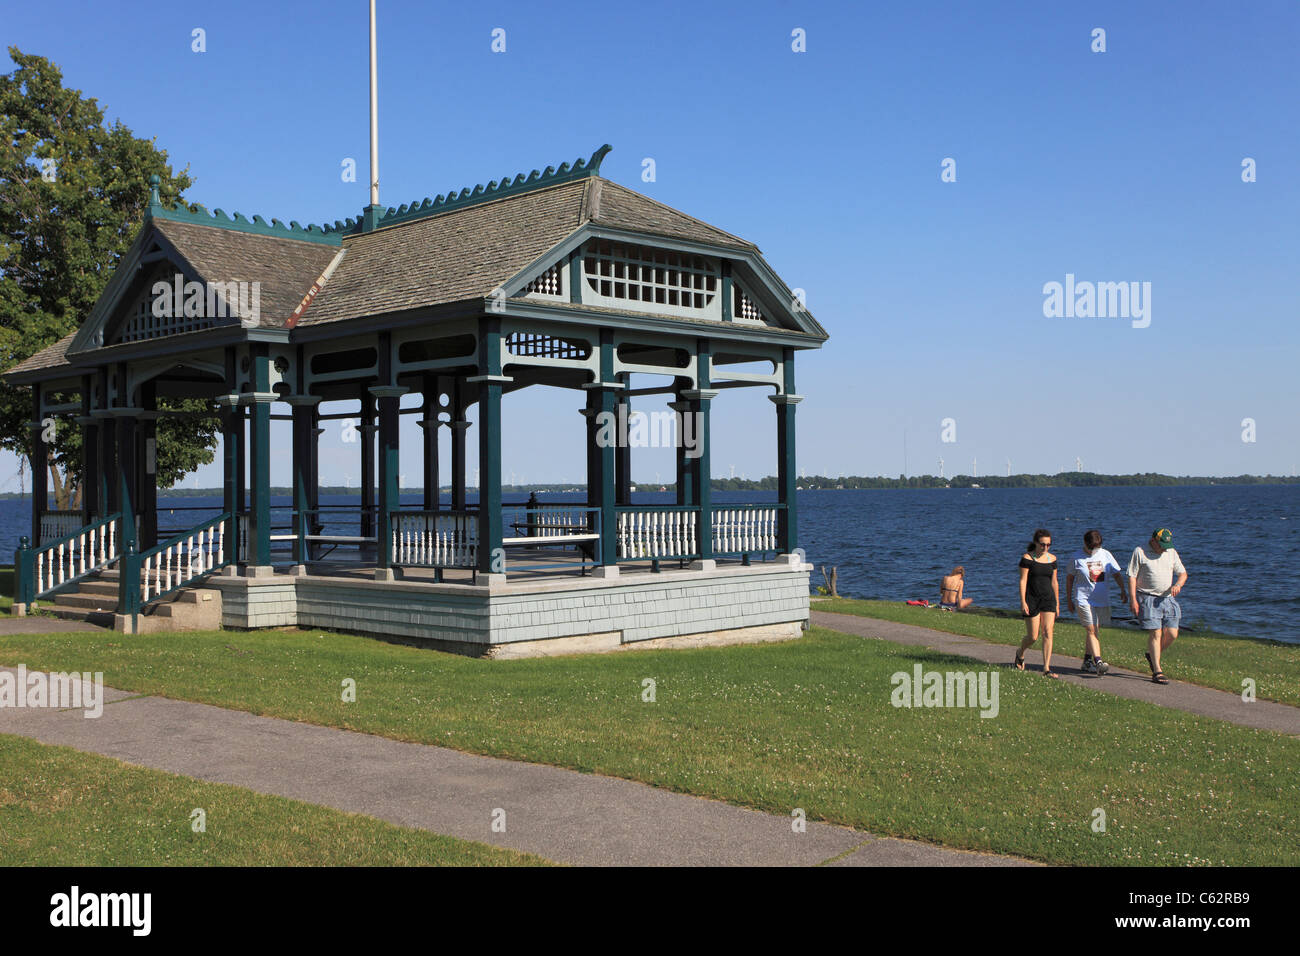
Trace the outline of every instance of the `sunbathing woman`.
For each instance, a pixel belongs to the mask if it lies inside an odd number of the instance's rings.
[[[957,611],[966,609],[973,603],[973,599],[964,597],[964,566],[956,566],[950,575],[944,577],[941,582],[941,608],[945,610]]]

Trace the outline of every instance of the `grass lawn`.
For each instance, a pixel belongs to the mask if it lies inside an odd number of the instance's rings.
[[[1300,706],[1300,645],[1251,639],[1200,631],[1193,633],[1184,631],[1162,657],[1162,667],[1170,678],[1241,694],[1246,677],[1256,680],[1256,697]],[[996,609],[972,608],[957,614],[892,602],[843,598],[813,602],[812,610],[848,614],[905,623],[982,639],[996,643],[1017,646],[1024,637],[1024,624],[1018,613]],[[1150,671],[1144,657],[1147,645],[1147,633],[1130,628],[1103,628],[1100,637],[1104,660],[1148,675]],[[1085,630],[1071,619],[1059,619],[1054,630],[1054,652],[1082,658]],[[1041,665],[1041,639],[1026,654],[1027,661]]]
[[[203,782],[61,747],[46,745],[15,736],[0,736],[0,866],[311,865],[453,866],[545,865],[538,857],[398,826],[366,816],[342,812],[227,785]],[[191,815],[197,807],[206,811],[205,832],[193,833]]]
[[[110,686],[488,754],[613,775],[786,815],[802,807],[808,817],[957,847],[1011,853],[1062,864],[1300,864],[1300,741],[999,669],[1000,713],[990,720],[966,708],[894,708],[891,676],[920,662],[926,669],[970,671],[973,662],[920,649],[814,629],[801,640],[777,644],[488,662],[319,631],[208,632],[127,637],[112,633],[5,636],[0,663],[46,669],[103,671]],[[356,680],[357,702],[341,701],[342,680]],[[1090,829],[1097,807],[1108,815],[1104,834]],[[646,678],[655,680],[655,702],[642,700]]]
[[[8,613],[13,606],[14,580],[14,570],[12,566],[0,566],[0,612]]]

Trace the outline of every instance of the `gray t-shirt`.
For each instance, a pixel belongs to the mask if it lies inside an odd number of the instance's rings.
[[[1177,576],[1184,574],[1185,569],[1175,549],[1166,549],[1158,556],[1148,551],[1145,545],[1134,549],[1127,571],[1129,577],[1136,580],[1137,592],[1162,596],[1167,596]]]

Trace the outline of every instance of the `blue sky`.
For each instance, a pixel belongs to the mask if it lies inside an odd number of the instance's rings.
[[[1300,313],[1300,138],[1295,121],[1300,5],[1293,3],[862,3],[448,4],[379,0],[381,199],[388,206],[587,155],[608,141],[604,175],[755,242],[832,335],[826,346],[799,363],[799,464],[810,473],[880,474],[958,472],[1050,471],[1151,471],[1185,474],[1290,473],[1300,465],[1296,362]],[[367,3],[244,2],[107,4],[7,4],[0,40],[59,62],[68,85],[82,89],[141,136],[153,136],[197,181],[187,198],[227,210],[318,223],[357,214],[367,201]],[[507,398],[505,471],[530,481],[577,481],[583,476],[581,422],[573,393]],[[745,390],[715,401],[713,473],[757,476],[775,471],[775,415],[762,394]],[[1043,285],[1070,274],[1080,281],[1151,282],[1151,325],[1137,329],[1125,318],[1045,318]],[[356,446],[324,435],[322,481],[356,480]],[[668,454],[643,450],[634,461],[639,482],[672,474]],[[417,474],[418,437],[411,421],[403,424],[403,471]],[[16,460],[0,457],[0,488],[16,488]],[[341,182],[340,163],[356,158],[359,182]],[[191,52],[192,29],[206,30],[207,52]],[[956,183],[940,181],[943,159],[956,160]],[[1242,182],[1243,158],[1257,161],[1257,182]],[[489,49],[496,27],[506,29],[506,53]],[[793,29],[806,30],[807,52],[791,51]],[[1093,29],[1106,30],[1106,52],[1091,51]],[[656,160],[656,182],[640,179],[645,157]],[[956,442],[941,441],[943,419],[955,420]],[[1244,418],[1255,420],[1256,442],[1242,442]],[[198,475],[205,486],[219,483],[215,467]],[[288,483],[287,459],[273,477]]]

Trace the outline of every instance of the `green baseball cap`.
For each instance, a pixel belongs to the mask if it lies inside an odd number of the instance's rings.
[[[1167,549],[1172,547],[1173,540],[1172,531],[1162,528],[1154,531],[1152,537],[1163,548]]]

